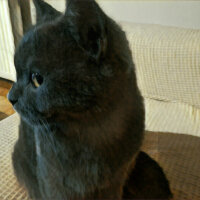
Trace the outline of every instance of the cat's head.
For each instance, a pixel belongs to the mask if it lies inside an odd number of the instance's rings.
[[[124,80],[123,73],[127,73],[130,62],[130,54],[125,35],[116,24],[105,15],[95,1],[91,0],[72,0],[67,2],[67,8],[64,14],[57,11],[42,0],[34,0],[37,16],[37,24],[33,26],[29,32],[25,34],[16,51],[14,60],[17,74],[17,80],[14,84],[8,96],[9,99],[22,118],[32,123],[36,123],[41,119],[47,119],[53,116],[87,112],[92,109],[101,111],[103,108],[102,104],[112,104],[111,96],[117,91],[120,93],[120,82]]]

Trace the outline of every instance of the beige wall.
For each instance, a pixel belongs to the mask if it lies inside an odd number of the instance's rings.
[[[171,26],[176,26],[180,27],[200,29],[200,1],[196,0],[186,0],[188,1],[180,0],[179,1],[173,0],[160,0],[156,1],[150,0],[142,1],[144,0],[98,0],[98,1],[107,14],[119,21],[129,21],[139,23],[149,23],[166,25]],[[64,10],[65,6],[65,0],[46,0],[54,6],[60,10]]]

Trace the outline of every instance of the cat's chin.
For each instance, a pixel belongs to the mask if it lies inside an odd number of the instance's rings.
[[[32,117],[22,114],[19,113],[20,116],[23,121],[24,121],[31,126],[41,126],[41,120],[37,119],[33,117]]]
[[[37,120],[26,117],[28,116],[21,115],[20,116],[23,120],[24,121],[28,124],[32,126],[38,126],[38,124],[39,124]]]
[[[23,110],[19,109],[15,109],[20,116],[22,120],[29,124],[31,126],[40,126],[44,123],[45,119],[42,117],[40,113],[36,113],[36,112],[30,110],[30,111]]]

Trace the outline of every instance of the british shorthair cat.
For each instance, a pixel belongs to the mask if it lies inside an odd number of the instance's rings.
[[[21,118],[19,134],[19,138],[15,146],[13,157],[13,163],[16,175],[20,183],[26,187],[31,198],[36,199],[75,200],[98,199],[109,199],[118,200],[122,199],[124,186],[129,175],[133,169],[140,150],[144,134],[144,104],[137,85],[135,70],[129,45],[125,34],[117,24],[105,14],[94,0],[73,0],[67,1],[65,14],[59,12],[42,0],[34,0],[38,22],[25,34],[16,51],[14,60],[17,74],[17,80],[13,85],[8,97]]]

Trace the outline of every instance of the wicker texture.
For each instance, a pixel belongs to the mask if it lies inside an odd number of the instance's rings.
[[[17,139],[18,131],[18,127],[19,119],[16,114],[15,114],[10,117],[0,122],[0,200],[23,200],[27,199],[26,194],[26,193],[18,184],[14,175],[14,174],[12,166],[11,155],[12,154],[14,145]]]

